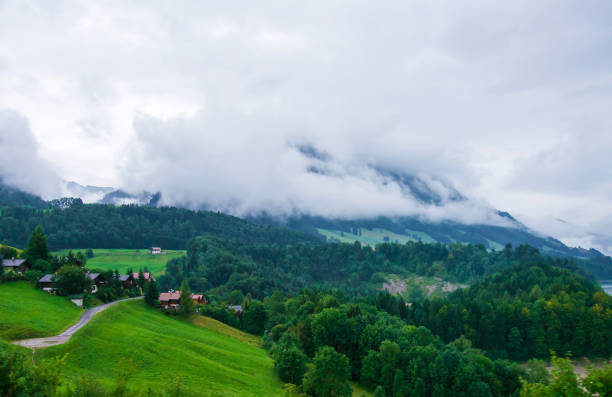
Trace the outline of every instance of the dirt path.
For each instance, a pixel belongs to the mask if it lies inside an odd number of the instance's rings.
[[[40,338],[19,340],[11,342],[11,343],[28,348],[42,348],[66,343],[74,333],[75,333],[84,326],[92,319],[94,315],[120,302],[137,299],[141,299],[144,297],[139,297],[123,299],[115,301],[95,307],[84,312],[76,324],[70,326],[67,330],[60,334],[55,336]]]

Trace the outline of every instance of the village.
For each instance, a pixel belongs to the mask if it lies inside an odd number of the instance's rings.
[[[181,293],[177,291],[171,290],[157,294],[156,279],[149,271],[129,271],[125,274],[120,274],[116,271],[92,271],[82,268],[83,280],[70,280],[63,283],[62,275],[58,272],[45,274],[36,281],[36,287],[52,295],[67,295],[72,302],[81,308],[84,304],[84,296],[98,296],[104,304],[111,300],[115,300],[125,296],[131,297],[144,295],[150,284],[154,284],[157,306],[166,310],[179,310]],[[25,259],[2,259],[2,267],[5,274],[12,275],[15,280],[23,278],[32,269],[32,265]],[[191,299],[195,305],[204,305],[208,303],[203,294],[191,293]],[[149,255],[163,255],[167,254],[159,247],[152,247],[149,251]],[[63,285],[68,281],[78,285],[69,290]],[[77,261],[76,265],[84,265]],[[78,278],[74,275],[70,275],[74,279]],[[112,293],[108,294],[109,289]]]

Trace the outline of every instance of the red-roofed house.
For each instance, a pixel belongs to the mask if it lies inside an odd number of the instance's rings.
[[[179,306],[180,296],[180,292],[169,291],[171,292],[165,292],[160,294],[159,297],[160,306],[163,308],[175,308]],[[195,304],[201,304],[206,303],[203,297],[203,295],[199,294],[192,294],[192,299]]]

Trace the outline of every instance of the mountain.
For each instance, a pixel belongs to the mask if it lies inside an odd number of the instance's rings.
[[[41,209],[46,207],[47,203],[40,197],[20,190],[14,187],[4,184],[0,177],[0,207],[5,206],[27,206]]]
[[[103,199],[106,195],[115,190],[114,188],[110,187],[101,187],[89,185],[84,186],[72,181],[69,181],[64,183],[62,191],[65,197],[72,197],[81,198],[84,203],[93,203],[98,202]]]
[[[156,206],[161,198],[161,194],[159,193],[142,192],[138,194],[132,194],[120,189],[116,190],[113,190],[104,195],[98,202],[102,204],[123,205],[134,204],[139,205]]]

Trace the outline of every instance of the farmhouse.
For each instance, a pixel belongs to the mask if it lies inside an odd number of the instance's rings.
[[[43,290],[50,293],[55,293],[56,289],[54,280],[53,279],[54,275],[52,274],[47,274],[40,278],[38,282],[40,287]]]
[[[16,259],[12,258],[14,259],[6,259],[2,260],[2,265],[4,269],[11,269],[15,271],[20,274],[31,268],[30,264],[28,263],[26,259]]]
[[[162,254],[162,250],[161,247],[152,247],[150,251],[151,256],[152,255],[155,255]]]
[[[160,306],[163,308],[175,308],[179,306],[180,296],[180,292],[169,291],[171,292],[165,292],[160,294],[159,299]],[[206,303],[203,297],[203,295],[199,294],[192,294],[191,296],[194,303],[197,304],[201,304]]]
[[[89,279],[93,281],[92,291],[90,292],[95,293],[96,293],[102,285],[104,285],[106,281],[101,273],[88,273],[87,276]]]

